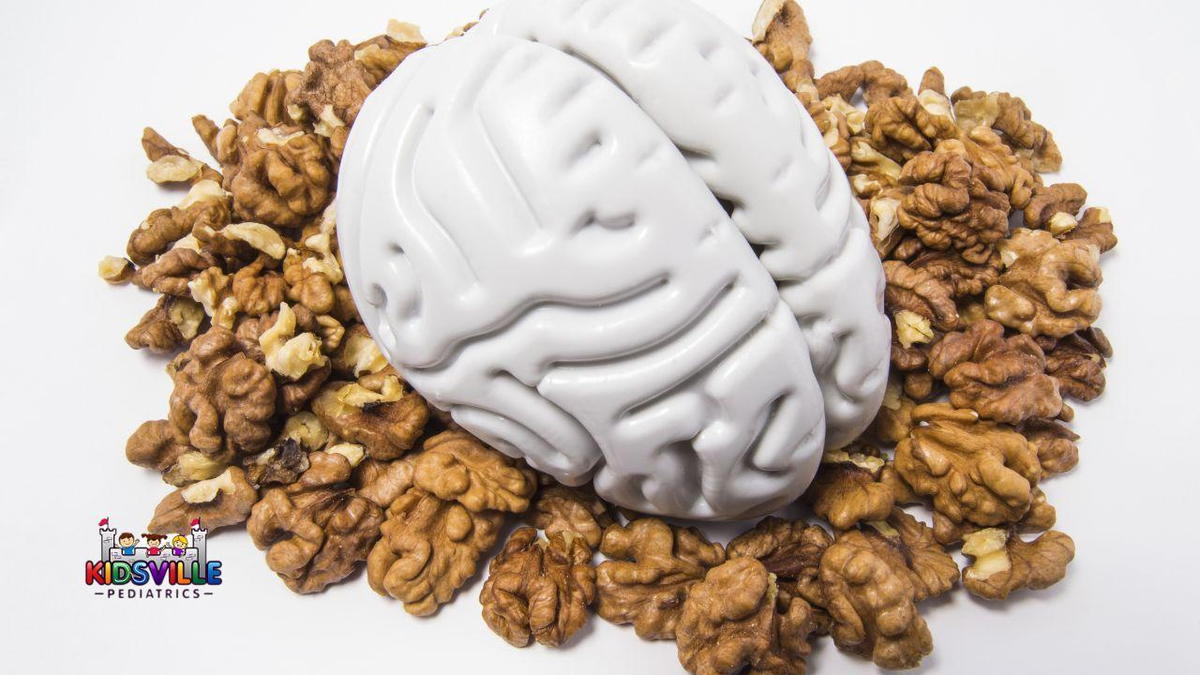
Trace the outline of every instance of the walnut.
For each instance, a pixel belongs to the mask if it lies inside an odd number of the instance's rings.
[[[130,281],[133,277],[136,271],[131,261],[125,258],[114,256],[105,256],[98,264],[98,275],[107,282],[113,285],[120,285]]]
[[[959,134],[953,119],[935,108],[928,108],[915,96],[910,93],[890,97],[871,104],[866,115],[866,130],[869,135],[871,144],[877,151],[898,162],[906,162],[923,152],[933,150],[939,141],[956,138]]]
[[[839,649],[867,657],[882,668],[899,669],[915,667],[932,649],[932,637],[924,620],[918,613],[915,605],[916,595],[911,575],[894,567],[894,555],[881,555],[877,547],[890,552],[889,544],[880,536],[873,536],[859,530],[851,530],[841,535],[830,545],[821,559],[819,576],[827,599],[827,609],[833,621],[831,634]]]
[[[890,312],[907,311],[925,318],[931,327],[941,331],[955,330],[959,322],[958,311],[949,287],[926,270],[915,269],[900,261],[889,260],[883,263],[887,283],[885,291],[885,303]]]
[[[1075,442],[1079,440],[1079,436],[1063,425],[1049,420],[1029,420],[1018,429],[1035,448],[1044,477],[1069,471],[1078,463],[1078,449]]]
[[[233,333],[222,327],[214,326],[194,340],[182,357],[174,378],[175,387],[171,395],[169,420],[179,429],[186,431],[190,445],[200,451],[214,455],[224,452],[243,454],[262,449],[267,445],[272,435],[270,420],[275,411],[276,386],[273,379],[265,367],[245,355],[240,349]]]
[[[895,570],[908,576],[914,590],[914,601],[919,602],[925,599],[938,596],[950,590],[958,580],[959,570],[954,560],[942,547],[935,537],[934,530],[912,516],[897,508],[892,511],[887,518],[867,523],[863,529],[876,552],[887,560]]]
[[[274,322],[260,334],[258,339],[268,368],[294,381],[299,379],[312,369],[326,366],[328,359],[321,351],[321,343],[315,334],[308,332],[296,333],[296,317],[288,303],[281,303]]]
[[[673,639],[684,600],[692,586],[700,581],[708,569],[725,561],[725,551],[720,544],[710,543],[696,528],[676,528],[654,518],[640,518],[624,526],[612,525],[605,532],[599,550],[610,559],[597,566],[597,584],[599,592],[597,612],[602,618],[617,624],[633,624],[637,635],[645,640]]]
[[[241,219],[277,226],[294,226],[325,208],[331,197],[333,177],[321,138],[294,125],[270,126],[260,117],[251,113],[242,123],[228,122],[216,138],[216,156],[223,166],[225,188],[233,195],[233,212]]]
[[[126,447],[126,457],[133,464],[152,469],[161,473],[165,482],[178,486],[212,478],[220,474],[229,464],[230,458],[228,454],[212,455],[198,451],[189,445],[187,435],[165,419],[144,422],[129,438]]]
[[[909,437],[898,444],[894,460],[895,469],[915,493],[932,497],[935,509],[957,524],[966,521],[985,526],[1014,522],[1028,512],[1033,496],[1033,489],[1042,474],[1036,451],[1019,433],[991,422],[983,421],[973,410],[960,410],[943,403],[919,405],[913,412],[913,419],[922,425],[913,429]]]
[[[814,607],[814,618],[828,619],[824,616],[825,597],[818,579],[820,559],[832,541],[830,536],[820,525],[809,525],[802,521],[791,521],[776,517],[768,517],[761,520],[755,527],[732,540],[727,547],[727,558],[753,558],[762,563],[771,574],[775,575],[781,597],[798,596]]]
[[[1050,132],[1040,125],[1032,121],[1030,112],[1022,100],[1004,92],[975,92],[966,86],[952,93],[957,124],[965,131],[970,131],[978,127],[990,128],[1002,135],[1005,142],[1013,148],[1021,158],[1039,172],[1055,172],[1061,168],[1062,157]]]
[[[190,299],[164,295],[159,298],[155,306],[144,315],[135,326],[128,331],[125,337],[126,342],[132,349],[147,349],[154,353],[169,353],[185,345],[199,333],[199,328],[205,317],[202,307]]]
[[[383,461],[367,458],[356,468],[353,482],[359,494],[386,509],[393,501],[412,487],[413,470],[411,461],[407,459],[387,461]]]
[[[1014,532],[1027,533],[1043,532],[1053,527],[1057,516],[1055,507],[1049,503],[1043,491],[1039,488],[1035,488],[1029,509],[1021,519],[1009,525],[1009,529]],[[939,512],[933,511],[933,537],[944,546],[952,546],[960,544],[965,536],[987,528],[967,522],[955,523]]]
[[[192,294],[189,284],[204,271],[214,267],[217,261],[209,254],[185,248],[174,248],[158,257],[155,261],[139,269],[133,278],[133,282],[139,286],[163,294],[186,298],[190,298]]]
[[[580,538],[569,532],[560,532],[542,540],[535,529],[526,527],[515,531],[502,550],[490,563],[489,574],[480,594],[484,620],[492,630],[515,647],[526,647],[533,641],[550,646],[560,646],[581,628],[588,618],[588,608],[595,598],[595,570],[590,564],[591,550]]]
[[[907,437],[913,426],[912,413],[916,405],[914,401],[903,393],[902,384],[897,374],[891,374],[886,387],[880,409],[869,430],[870,434],[885,445],[893,445]]]
[[[831,96],[839,96],[846,101],[852,101],[860,90],[866,103],[870,106],[893,97],[911,93],[905,78],[897,72],[882,65],[879,61],[871,60],[858,65],[847,66],[825,74],[815,82],[821,99]]]
[[[805,601],[799,598],[779,599],[775,579],[763,565],[753,558],[736,558],[709,570],[703,581],[694,586],[685,602],[677,632],[677,644],[680,662],[688,672],[707,675],[721,673],[783,674],[802,675],[806,670],[806,660],[811,650],[807,637],[812,627],[811,610]]]
[[[338,382],[328,383],[312,402],[312,409],[328,428],[341,437],[364,445],[372,458],[382,460],[395,459],[413,447],[421,435],[428,417],[428,409],[424,400],[414,392],[409,391],[391,369],[364,376],[354,383]]]
[[[1001,254],[1008,268],[995,285],[988,289],[985,299],[988,316],[1005,325],[1028,334],[1062,337],[1090,326],[1100,313],[1101,301],[1096,289],[1102,279],[1099,263],[1099,248],[1085,240],[1058,241],[1047,231],[1022,229],[1017,230],[1001,247]]]
[[[220,174],[203,162],[193,158],[185,151],[169,143],[152,128],[146,127],[143,132],[142,145],[147,158],[153,163],[147,168],[147,177],[157,184],[186,182],[193,185],[202,180],[209,180],[219,183],[222,178]]]
[[[295,482],[310,466],[307,454],[325,448],[332,436],[313,413],[305,411],[291,416],[285,421],[283,430],[274,445],[261,453],[244,459],[243,466],[251,483],[257,486],[277,484],[286,485]]]
[[[752,32],[752,42],[755,47],[773,67],[790,90],[796,91],[799,85],[811,81],[814,73],[812,64],[808,57],[812,39],[803,11],[795,0],[764,0],[755,17]]]
[[[599,547],[605,529],[615,522],[607,504],[586,487],[573,488],[555,483],[543,488],[539,491],[530,511],[530,520],[533,526],[544,531],[548,537],[560,533],[568,532],[580,537],[592,550]]]
[[[154,261],[155,257],[167,251],[174,243],[190,233],[197,227],[209,226],[217,230],[230,222],[230,196],[215,179],[196,182],[178,206],[155,210],[130,234],[126,249],[128,258],[139,265],[146,265]]]
[[[498,512],[473,513],[458,503],[445,501],[413,486],[393,501],[387,510],[386,519],[381,529],[382,537],[370,552],[367,565],[368,581],[376,592],[402,601],[407,612],[419,616],[429,615],[451,599],[454,594],[476,571],[480,556],[495,543],[504,515]]]
[[[1092,207],[1085,210],[1073,229],[1069,230],[1064,237],[1068,240],[1083,241],[1095,245],[1101,253],[1109,251],[1117,245],[1118,241],[1114,233],[1111,217],[1107,209],[1103,208]]]
[[[387,359],[362,324],[357,324],[346,330],[340,345],[332,356],[332,362],[336,372],[357,378],[363,375],[380,372],[388,366]]]
[[[306,307],[317,314],[327,314],[333,311],[336,301],[334,287],[335,283],[321,270],[310,264],[318,260],[312,253],[291,249],[284,260],[283,267],[283,277],[285,281],[287,298]]]
[[[398,41],[388,36],[381,36],[356,46],[344,40],[336,44],[326,39],[314,44],[308,50],[309,62],[305,68],[298,86],[287,96],[287,103],[302,108],[315,120],[332,117],[347,126],[353,123],[367,95],[409,54],[424,46],[424,41]]]
[[[847,529],[864,520],[883,520],[890,513],[894,503],[894,497],[889,487],[876,481],[885,462],[882,458],[873,454],[866,454],[853,447],[848,450],[827,451],[823,456],[816,475],[804,495],[804,499],[811,504],[814,514],[828,521],[837,531]]]
[[[1024,588],[1040,590],[1056,583],[1065,576],[1067,566],[1074,557],[1075,547],[1070,537],[1058,531],[1048,531],[1031,542],[1025,542],[1017,534],[998,528],[990,528],[964,536],[963,554],[972,558],[972,563],[962,571],[963,585],[974,595],[988,599],[1004,599],[1013,591]]]
[[[1041,349],[1029,335],[1017,335],[1004,339],[1004,327],[992,320],[975,322],[965,330],[949,333],[930,349],[929,372],[946,383],[950,390],[950,403],[956,407],[973,409],[985,418],[1015,425],[1030,418],[1051,418],[1059,414],[1063,406],[1056,381],[1045,373],[1046,362]]]
[[[1034,189],[1032,199],[1024,210],[1024,223],[1027,228],[1045,228],[1055,234],[1064,233],[1078,224],[1073,220],[1087,198],[1087,193],[1082,186],[1075,183],[1062,183],[1049,186],[1040,186]],[[1070,218],[1070,226],[1055,226],[1055,218],[1060,216],[1064,214]],[[1055,232],[1056,228],[1063,232]]]
[[[288,94],[298,88],[301,77],[300,71],[290,70],[283,71],[273,70],[267,73],[258,73],[253,76],[229,107],[231,113],[239,120],[244,120],[254,115],[261,117],[270,125],[275,126],[300,121],[302,117],[297,110],[289,111],[287,101]]]
[[[1063,395],[1082,401],[1092,401],[1102,393],[1106,385],[1104,370],[1107,358],[1112,356],[1112,348],[1103,332],[1099,328],[1090,327],[1059,339],[1044,337],[1038,339],[1043,347],[1046,359],[1046,372],[1056,380]]]
[[[927,273],[947,286],[955,299],[983,294],[988,287],[996,283],[1000,275],[1000,257],[998,252],[979,265],[966,260],[956,251],[951,250],[943,251],[928,250],[921,253],[908,262],[909,266]]]
[[[893,193],[903,194],[897,213],[900,226],[915,233],[925,247],[936,250],[955,249],[969,262],[979,264],[986,262],[991,255],[995,244],[1007,234],[1009,202],[1001,184],[990,171],[977,170],[961,141],[952,140],[938,143],[935,151],[920,152],[904,165],[899,181],[901,187],[893,189]]]
[[[260,255],[255,261],[241,268],[234,273],[230,287],[232,295],[236,300],[240,312],[250,316],[260,316],[274,311],[284,300],[285,283],[277,272],[266,269],[267,259]]]
[[[528,510],[531,498],[537,487],[537,479],[533,472],[520,462],[484,445],[472,436],[462,431],[445,431],[424,441],[422,451],[413,457],[415,485],[445,500],[455,500],[475,512],[494,510],[520,513]]]
[[[379,536],[383,513],[376,504],[357,495],[348,484],[354,464],[345,454],[330,451],[310,453],[310,467],[297,481],[285,487],[269,488],[253,508],[247,527],[256,547],[267,552],[267,564],[296,593],[319,593],[328,585],[345,579],[367,555],[368,551]]]
[[[186,532],[192,519],[199,519],[209,531],[244,522],[250,514],[251,508],[257,500],[257,492],[240,468],[230,467],[219,475],[175,490],[162,500],[156,508],[152,519],[147,527],[150,532]]]

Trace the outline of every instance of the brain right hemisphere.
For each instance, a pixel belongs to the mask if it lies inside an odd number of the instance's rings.
[[[770,149],[751,147],[764,139],[727,137],[705,149],[683,143],[679,114],[620,69],[614,41],[575,45],[570,16],[532,26],[539,2],[502,4],[466,36],[414,54],[367,100],[348,142],[339,185],[339,237],[351,287],[372,335],[414,388],[482,440],[569,484],[593,480],[602,497],[640,511],[697,518],[743,518],[772,510],[795,498],[812,477],[824,445],[844,443],[870,421],[881,394],[887,354],[887,323],[877,307],[881,274],[840,173],[830,176],[829,155],[796,102],[781,103],[753,67],[757,52],[688,5],[660,48],[668,50],[710,38],[734,60],[713,72],[732,83],[739,106],[767,121],[789,117],[781,105],[795,106],[797,138]],[[611,21],[633,23],[665,11],[654,3],[597,0],[549,4],[557,13],[575,6],[608,10]],[[774,191],[739,170],[756,152],[781,181]],[[797,199],[778,195],[792,175],[813,194]],[[778,225],[789,199],[807,205],[791,216],[786,233]],[[696,121],[695,135],[722,121]],[[610,33],[602,24],[578,35]]]

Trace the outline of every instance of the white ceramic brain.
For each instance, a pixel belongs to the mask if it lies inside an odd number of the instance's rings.
[[[795,498],[811,480],[823,448],[843,445],[862,431],[877,410],[886,376],[889,328],[881,308],[882,273],[861,212],[812,121],[755,50],[721,23],[684,0],[511,0],[490,10],[467,35],[411,55],[367,100],[350,135],[339,177],[339,241],[350,285],[369,331],[414,388],[480,438],[571,485],[592,479],[600,495],[642,512],[706,519],[751,517],[773,510]]]

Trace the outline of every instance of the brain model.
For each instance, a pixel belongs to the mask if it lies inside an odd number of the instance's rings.
[[[749,43],[685,0],[511,0],[492,9],[466,35],[412,55],[369,97],[351,133],[341,169],[338,200],[340,244],[350,283],[366,325],[386,355],[417,391],[483,440],[570,485],[592,480],[600,496],[645,513],[704,519],[745,518],[769,512],[796,498],[809,483],[824,449],[847,444],[868,424],[878,407],[886,377],[890,326],[881,308],[882,273],[862,215],[836,162],[797,100]]]

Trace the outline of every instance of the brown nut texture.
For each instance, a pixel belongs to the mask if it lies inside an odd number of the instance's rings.
[[[1065,575],[1067,566],[1075,556],[1075,546],[1071,538],[1062,532],[1052,530],[1044,533],[1031,542],[1025,542],[1016,533],[997,528],[988,528],[965,536],[962,552],[973,560],[962,572],[963,585],[974,595],[991,600],[1005,599],[1012,592],[1024,588],[1040,590],[1060,581]]]
[[[703,581],[693,587],[684,605],[677,632],[677,643],[680,662],[688,672],[703,675],[734,673],[803,675],[806,671],[806,660],[811,651],[807,638],[812,626],[809,604],[799,598],[779,599],[774,576],[755,558],[734,558],[708,571]]]
[[[696,528],[677,528],[655,518],[641,518],[623,526],[614,524],[606,530],[599,550],[609,559],[597,565],[598,614],[608,621],[619,624],[633,624],[637,635],[644,640],[673,639],[683,604],[690,588],[701,580],[707,570],[725,561],[725,551],[721,545],[709,542]]]
[[[296,593],[315,593],[348,577],[367,556],[368,552],[379,537],[383,513],[376,504],[357,495],[349,483],[353,464],[344,454],[323,451],[309,454],[310,468],[295,482],[287,486],[268,489],[252,510],[247,529],[257,547],[267,551],[267,565]]]
[[[583,540],[568,532],[560,532],[542,540],[534,528],[517,529],[489,567],[489,576],[480,594],[484,620],[492,630],[515,647],[526,647],[533,641],[549,646],[561,646],[587,622],[591,603],[595,597],[595,569],[590,565],[591,550]]]
[[[406,612],[418,616],[434,614],[440,605],[449,602],[455,593],[477,570],[481,555],[495,543],[504,517],[500,512],[474,513],[456,502],[446,501],[413,486],[392,502],[382,527],[382,537],[370,552],[367,569],[369,583],[376,592],[402,601]]]
[[[490,510],[520,513],[528,510],[531,498],[537,488],[537,479],[533,471],[520,462],[488,447],[466,432],[460,431],[446,431],[425,440],[422,451],[412,458],[414,469],[414,484],[443,500],[459,502],[475,513]]]

